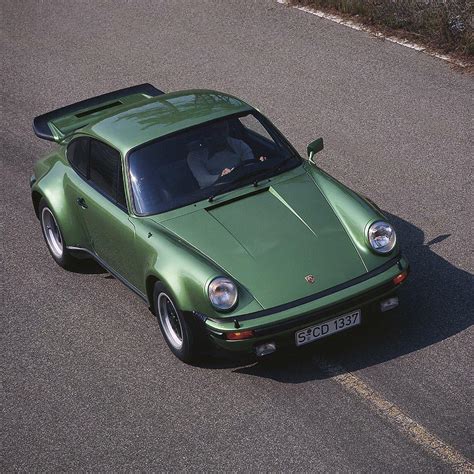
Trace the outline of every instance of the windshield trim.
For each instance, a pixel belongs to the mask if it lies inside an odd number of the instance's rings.
[[[186,131],[226,119],[242,117],[250,114],[254,115],[257,119],[266,125],[283,143],[291,152],[296,162],[295,166],[280,170],[278,173],[263,179],[269,179],[274,176],[278,176],[303,164],[304,160],[299,154],[293,146],[271,121],[256,109],[250,109],[220,117],[189,126],[153,139],[138,145],[128,150],[124,157],[125,161],[126,175],[127,186],[129,190],[130,202],[133,214],[138,217],[147,217],[159,215],[200,202],[208,200],[208,197],[175,208],[160,212],[152,212],[142,213],[137,211],[135,199],[135,194],[132,187],[129,158],[132,153],[144,147],[180,134]],[[224,195],[244,188],[252,183],[241,183],[243,184],[233,189],[229,189]]]

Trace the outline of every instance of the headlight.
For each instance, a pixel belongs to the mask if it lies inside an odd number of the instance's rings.
[[[394,247],[396,243],[396,234],[392,226],[384,221],[379,221],[374,223],[369,227],[368,234],[368,239],[372,249],[379,253],[387,253],[391,251]]]
[[[213,306],[217,309],[222,311],[229,310],[236,305],[238,294],[236,285],[230,279],[223,277],[218,277],[211,281],[208,287],[208,296]]]

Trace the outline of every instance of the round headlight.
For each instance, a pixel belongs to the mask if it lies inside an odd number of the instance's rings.
[[[212,304],[216,309],[224,311],[229,310],[234,307],[237,301],[238,295],[237,287],[230,279],[223,277],[217,277],[209,283],[208,292],[209,298]]]
[[[396,235],[395,231],[391,225],[383,221],[379,221],[374,223],[369,227],[368,234],[368,239],[372,249],[379,253],[387,253],[391,251],[394,247],[396,243]]]

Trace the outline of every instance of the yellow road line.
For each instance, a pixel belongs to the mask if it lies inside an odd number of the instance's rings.
[[[407,415],[398,407],[385,399],[353,373],[345,371],[343,367],[319,359],[315,359],[315,363],[335,381],[340,384],[343,388],[359,397],[377,412],[381,416],[387,420],[401,432],[434,456],[450,466],[457,472],[470,473],[474,473],[474,464],[467,459],[452,447],[445,443]]]

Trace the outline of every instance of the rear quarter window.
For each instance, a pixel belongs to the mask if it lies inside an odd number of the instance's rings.
[[[120,173],[121,162],[120,155],[117,151],[103,143],[92,139],[90,149],[90,157],[89,180],[102,192],[114,200],[117,198],[117,190],[119,182],[121,178]]]
[[[70,163],[73,168],[81,175],[87,179],[88,169],[89,145],[90,141],[89,138],[77,138],[76,140],[72,141],[69,145],[67,149],[67,156]]]

